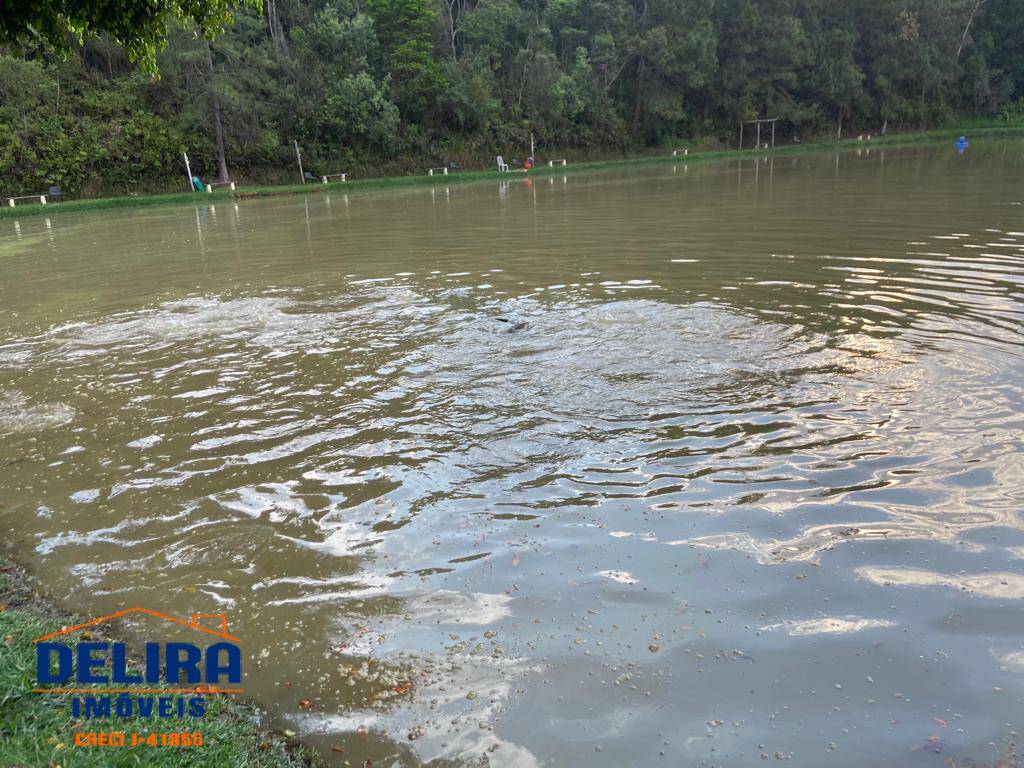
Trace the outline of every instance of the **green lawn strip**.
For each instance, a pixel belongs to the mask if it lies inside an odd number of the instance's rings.
[[[729,159],[758,156],[786,156],[813,152],[847,150],[904,145],[922,145],[955,140],[966,128],[951,128],[875,137],[870,142],[851,139],[835,142],[809,143],[780,146],[770,150],[733,150],[703,151],[692,149],[687,156],[653,154],[576,163],[565,166],[538,166],[527,174],[492,171],[462,171],[448,175],[389,177],[350,180],[342,182],[254,187],[239,187],[236,194],[240,197],[265,197],[289,194],[307,194],[319,191],[350,191],[390,189],[428,185],[446,185],[493,180],[512,180],[582,173],[649,165]],[[976,137],[999,137],[1024,136],[1024,124],[972,126],[969,132]]]
[[[212,193],[177,193],[154,195],[140,195],[87,199],[69,200],[41,205],[37,203],[23,204],[16,207],[0,207],[0,219],[23,218],[29,216],[50,216],[54,214],[98,210],[114,208],[132,208],[158,205],[193,204],[199,201],[223,201],[231,198],[231,192],[227,190],[219,190]]]
[[[861,141],[855,138],[841,141],[794,144],[779,146],[770,150],[729,150],[707,151],[691,148],[688,155],[654,154],[574,163],[567,166],[538,166],[527,174],[503,173],[493,170],[455,172],[448,175],[430,175],[382,177],[322,183],[272,185],[268,186],[238,186],[237,191],[221,190],[211,193],[188,192],[158,195],[143,195],[66,201],[45,205],[34,204],[0,208],[0,220],[113,208],[129,208],[155,205],[200,204],[224,201],[233,198],[247,198],[340,191],[356,193],[361,191],[397,189],[431,185],[451,185],[492,180],[516,180],[659,164],[729,159],[758,156],[786,156],[814,152],[929,144],[953,140],[961,134],[967,134],[969,139],[986,137],[1005,138],[1024,135],[1024,124],[967,121],[932,130],[872,137],[871,141]]]
[[[312,752],[262,729],[254,707],[223,696],[206,696],[207,714],[201,718],[92,718],[73,721],[69,694],[36,693],[34,639],[81,620],[60,612],[37,596],[28,576],[0,554],[0,678],[0,766],[16,766],[78,768],[118,768],[122,766],[240,768],[308,768],[319,764]],[[203,747],[181,748],[166,746],[74,747],[75,733],[112,732],[133,733],[202,733]],[[97,631],[92,639],[111,640]]]

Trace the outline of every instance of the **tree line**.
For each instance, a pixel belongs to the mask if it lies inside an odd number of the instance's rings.
[[[710,146],[734,144],[738,121],[775,116],[783,140],[926,127],[954,115],[991,115],[1014,119],[1024,115],[1024,4],[1016,0],[264,0],[262,7],[218,8],[222,32],[210,40],[218,25],[192,19],[164,18],[159,48],[117,44],[122,35],[86,29],[11,36],[0,60],[0,170],[6,186],[21,191],[56,183],[77,194],[183,188],[182,150],[188,151],[204,177],[228,176],[255,182],[298,181],[293,145],[297,140],[313,173],[402,173],[451,162],[467,166],[493,164],[494,154],[523,158],[533,134],[542,153],[593,157],[696,142]]]

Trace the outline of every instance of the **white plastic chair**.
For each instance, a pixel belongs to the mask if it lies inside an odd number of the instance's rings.
[[[501,172],[509,172],[509,167],[504,161],[502,156],[497,156],[496,160],[497,162],[498,170]]]

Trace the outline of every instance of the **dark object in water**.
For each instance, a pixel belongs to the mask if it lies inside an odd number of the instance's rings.
[[[500,317],[496,320],[510,325],[506,332],[509,333],[515,332],[521,330],[527,326],[526,321],[517,321],[507,318]]]

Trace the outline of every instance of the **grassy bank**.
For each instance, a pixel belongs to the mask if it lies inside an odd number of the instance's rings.
[[[0,553],[0,637],[3,642],[0,667],[0,766],[62,766],[66,768],[99,768],[146,765],[158,768],[246,766],[250,768],[309,768],[317,764],[311,753],[259,728],[258,713],[251,707],[221,696],[207,696],[208,712],[201,720],[149,718],[72,720],[68,694],[43,694],[31,692],[35,684],[35,638],[82,620],[59,611],[38,596],[37,587],[28,575]],[[203,747],[189,748],[154,747],[116,748],[74,746],[75,732],[202,732]],[[96,630],[91,640],[110,640]]]
[[[232,193],[223,189],[199,198],[200,193],[179,193],[156,195],[140,195],[87,199],[69,200],[41,205],[35,203],[23,204],[14,208],[6,207],[0,208],[0,218],[16,219],[28,216],[48,216],[61,213],[119,208],[143,207],[157,205],[166,205],[195,203],[197,199],[222,200],[230,198]]]
[[[10,219],[112,208],[128,208],[155,205],[189,204],[206,203],[235,198],[266,197],[291,194],[313,194],[321,192],[342,190],[348,193],[376,190],[396,189],[437,184],[451,185],[491,180],[514,180],[529,177],[583,173],[634,166],[645,166],[670,162],[680,162],[681,158],[666,154],[651,154],[586,162],[554,167],[541,166],[533,169],[528,174],[500,173],[495,170],[463,171],[445,176],[428,175],[356,179],[345,182],[239,187],[235,193],[222,189],[211,194],[191,193],[72,200],[44,206],[35,204],[12,208],[0,208],[0,219]],[[853,139],[831,142],[812,142],[779,146],[770,150],[753,150],[689,151],[686,162],[708,161],[768,154],[784,156],[814,152],[870,147],[921,145],[953,140],[963,132],[971,138],[1024,136],[1024,124],[979,124],[974,121],[939,129],[875,137],[868,141]]]

